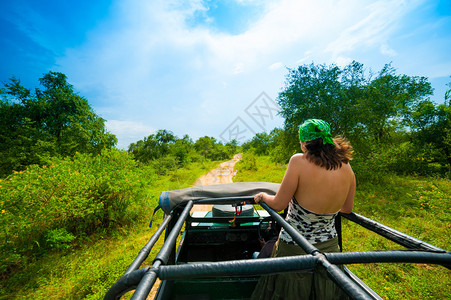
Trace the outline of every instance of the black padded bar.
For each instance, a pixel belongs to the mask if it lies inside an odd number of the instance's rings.
[[[446,252],[446,250],[442,249],[418,239],[401,232],[382,224],[358,214],[354,213],[346,214],[341,212],[340,215],[388,239],[405,247],[415,249],[419,249],[429,251],[442,252]]]
[[[373,297],[361,286],[357,283],[350,279],[337,265],[331,264],[323,254],[318,252],[313,255],[318,257],[320,263],[326,270],[330,279],[346,293],[347,295],[353,299],[373,299]]]
[[[305,255],[301,256],[281,257],[276,258],[258,259],[252,259],[231,261],[204,263],[195,263],[176,265],[161,266],[158,270],[158,275],[161,280],[168,280],[194,278],[222,277],[241,276],[254,276],[266,274],[272,274],[296,271],[314,268],[318,259],[310,255]]]
[[[120,299],[122,295],[136,288],[144,276],[150,268],[146,267],[141,269],[131,272],[122,276],[108,291],[104,296],[104,300],[116,300]]]
[[[442,253],[418,251],[393,250],[391,251],[378,251],[356,252],[328,253],[324,254],[329,262],[336,264],[346,264],[369,263],[381,263],[385,262],[400,263],[423,263],[443,265],[451,265],[451,253],[449,252]]]
[[[160,261],[156,261],[153,265],[151,270],[150,268],[144,275],[142,279],[139,283],[134,293],[131,298],[131,300],[145,300],[150,292],[157,279],[157,275],[155,270],[156,268],[157,270],[161,263]]]
[[[343,250],[342,243],[342,227],[341,216],[339,215],[338,214],[335,218],[334,223],[337,234],[338,240],[338,244],[341,252]]]
[[[171,251],[174,247],[178,236],[182,227],[186,219],[189,215],[190,210],[193,206],[193,201],[188,201],[176,223],[172,229],[156,257],[155,256],[154,263],[158,260],[163,264],[166,264],[169,258]]]
[[[158,240],[161,235],[162,234],[172,218],[172,214],[170,214],[165,217],[155,233],[152,236],[146,245],[142,248],[138,254],[138,255],[132,263],[127,270],[124,275],[129,273],[139,268],[139,267],[142,263],[148,256],[153,247]]]
[[[295,229],[291,226],[275,211],[263,202],[258,203],[282,226],[293,239],[306,253],[311,254],[320,258],[321,264],[325,267],[328,274],[335,283],[349,296],[353,299],[373,299],[363,288],[346,276],[346,274],[336,266],[329,263],[325,257],[321,254],[319,250],[310,243]]]
[[[157,271],[161,264],[166,264],[169,258],[171,252],[175,245],[177,238],[182,227],[193,205],[193,201],[188,201],[177,221],[168,236],[156,257],[153,262],[152,269],[149,270],[143,277],[131,299],[134,300],[145,300],[147,297],[157,278],[156,269]]]
[[[371,296],[373,300],[383,300],[383,299],[359,278],[354,274],[345,266],[343,266],[344,272],[348,277],[361,287]]]

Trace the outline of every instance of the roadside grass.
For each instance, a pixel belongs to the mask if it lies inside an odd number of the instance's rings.
[[[451,243],[451,183],[448,179],[429,177],[400,176],[383,173],[374,175],[374,180],[360,180],[357,173],[357,189],[355,199],[354,212],[369,218],[419,239],[449,251]],[[384,299],[451,299],[451,271],[441,266],[421,264],[409,264],[368,264],[364,265],[356,264],[346,266]],[[402,249],[403,247],[380,236],[350,221],[343,219],[343,251],[362,251]],[[255,160],[251,168],[242,168],[246,163],[247,155],[243,154],[243,160],[237,163],[236,167],[238,171],[234,178],[234,182],[258,181],[281,182],[287,166],[272,163],[269,157],[254,157],[250,154],[250,160]]]
[[[144,194],[146,206],[142,208],[140,217],[131,225],[120,229],[112,234],[103,236],[99,234],[88,237],[85,243],[79,247],[70,249],[63,252],[53,252],[28,265],[0,284],[0,299],[102,299],[108,290],[123,274],[139,252],[159,226],[163,216],[162,212],[157,213],[154,218],[153,226],[149,230],[148,225],[154,209],[158,203],[158,197],[162,191],[190,187],[197,178],[219,165],[220,161],[189,164],[182,169],[174,170],[163,176],[157,176]],[[157,253],[158,246],[164,242],[162,236],[142,266],[150,264]]]

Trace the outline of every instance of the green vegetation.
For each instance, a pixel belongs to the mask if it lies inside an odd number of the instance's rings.
[[[133,166],[125,168],[124,161],[131,162],[127,153],[120,151],[110,151],[96,158],[99,162],[103,159],[111,159],[111,155],[116,156],[125,170],[107,170],[103,173],[96,173],[99,184],[110,182],[108,195],[118,197],[114,199],[102,198],[116,204],[124,204],[127,193],[132,193],[134,201],[129,201],[128,207],[122,207],[123,212],[114,210],[106,216],[116,216],[116,218],[108,222],[109,226],[96,224],[91,232],[72,232],[71,224],[79,226],[89,221],[90,213],[107,213],[106,209],[79,210],[78,214],[85,214],[83,221],[75,220],[68,224],[68,230],[52,230],[53,236],[48,242],[45,234],[40,240],[45,240],[39,246],[31,240],[29,246],[22,251],[21,260],[15,260],[9,267],[8,272],[3,273],[0,289],[0,298],[11,299],[17,298],[32,299],[101,299],[106,292],[123,273],[158,227],[162,217],[161,211],[155,216],[153,228],[149,229],[148,225],[154,208],[157,204],[161,191],[189,187],[201,175],[216,167],[221,162],[209,161],[187,165],[182,169],[176,169],[164,175],[157,175],[154,169]],[[66,182],[64,176],[58,177],[74,190],[80,182],[83,173],[77,174],[66,174]],[[61,208],[55,207],[58,203],[52,204],[55,214],[68,218],[70,214],[64,214],[69,204],[76,204],[72,201],[60,202]],[[40,175],[34,175],[38,178],[48,176],[47,171],[58,167],[35,168]],[[59,189],[60,194],[55,193],[52,197],[56,199],[63,197],[64,189]],[[11,251],[7,253],[2,250],[2,264],[6,255],[12,256]],[[0,186],[3,195],[5,181],[1,181]],[[71,241],[68,240],[69,233],[77,237]],[[80,188],[79,193],[92,187],[87,184],[84,189]],[[10,229],[9,225],[2,222],[2,228]],[[46,228],[33,227],[41,232],[45,232]],[[42,221],[36,225],[51,227]],[[88,203],[95,205],[94,200],[101,198],[94,198]],[[60,168],[60,170],[68,170],[68,165]],[[61,163],[73,166],[77,161],[71,164],[67,162]],[[107,169],[114,166],[105,163]],[[111,175],[110,180],[101,177]],[[43,208],[39,214],[49,211]],[[76,173],[76,170],[71,168],[69,172]],[[29,171],[16,174],[22,176]],[[75,182],[69,184],[69,178]],[[150,256],[156,255],[154,250]],[[119,184],[113,184],[116,179]],[[42,181],[53,180],[47,178]],[[40,189],[39,184],[34,187]],[[54,224],[54,228],[61,228]],[[59,247],[52,247],[55,243]],[[30,215],[35,214],[30,210]],[[76,211],[71,215],[77,215]],[[37,232],[32,236],[38,236]]]
[[[155,134],[151,134],[146,138],[130,145],[128,151],[133,154],[136,159],[143,163],[152,163],[160,170],[168,170],[179,167],[183,167],[190,162],[197,162],[205,160],[223,160],[231,157],[236,153],[237,147],[237,142],[233,140],[225,145],[217,142],[215,138],[206,136],[200,138],[195,142],[187,135],[180,139],[174,136],[172,132],[165,130],[160,130]]]
[[[19,79],[13,78],[0,89],[0,158],[0,177],[8,175],[14,170],[19,171],[24,170],[28,165],[35,164],[46,165],[49,158],[72,156],[77,152],[99,154],[103,148],[111,149],[117,142],[116,137],[105,130],[104,120],[95,114],[85,98],[78,95],[67,81],[64,74],[50,71],[39,80],[44,89],[36,89],[34,93],[21,85]]]
[[[405,176],[380,172],[374,175],[371,181],[359,177],[356,171],[357,183],[354,212],[358,213],[417,238],[437,246],[448,250],[451,243],[451,212],[450,208],[451,198],[451,185],[448,179],[444,179],[429,177]],[[451,292],[450,271],[442,266],[419,264],[367,264],[363,265],[351,265],[347,267],[353,272],[384,299],[448,299]],[[281,182],[287,166],[272,162],[270,157],[250,155],[245,153],[242,160],[236,164],[238,171],[233,182],[264,181]],[[348,220],[343,220],[343,251],[364,251],[401,249],[404,248]],[[250,161],[257,167],[252,169],[246,168]]]
[[[105,130],[104,120],[94,113],[87,100],[76,93],[63,73],[49,72],[40,79],[41,87],[32,92],[21,85],[20,80],[13,78],[0,89],[0,222],[0,298],[71,299],[101,299],[110,286],[118,279],[161,222],[161,215],[157,215],[152,229],[146,228],[161,191],[188,187],[201,175],[238,152],[244,152],[243,160],[237,163],[238,174],[233,181],[258,181],[281,182],[289,157],[298,151],[297,126],[306,118],[322,118],[330,122],[334,133],[343,135],[351,141],[355,150],[355,159],[352,163],[358,182],[355,208],[356,212],[430,243],[446,249],[450,244],[451,215],[450,210],[451,125],[450,90],[445,94],[443,105],[432,103],[429,98],[433,91],[427,78],[397,74],[389,64],[373,77],[357,61],[344,68],[321,65],[305,65],[289,71],[286,84],[278,98],[285,121],[284,128],[276,128],[270,133],[260,133],[241,147],[234,141],[224,145],[208,135],[194,142],[188,135],[178,138],[171,131],[162,130],[130,145],[128,151],[115,150],[116,137]],[[447,299],[451,293],[448,270],[435,266],[410,264],[349,265],[352,270],[385,299]],[[344,251],[399,249],[396,245],[350,222],[344,222]]]
[[[285,163],[298,149],[297,131],[300,124],[308,118],[319,118],[330,122],[333,135],[341,135],[350,140],[360,160],[365,161],[384,156],[390,160],[383,164],[399,174],[415,174],[445,176],[451,172],[451,109],[450,105],[451,89],[444,94],[444,104],[435,104],[430,100],[433,90],[427,78],[397,74],[395,69],[388,64],[374,75],[372,71],[366,71],[362,64],[354,62],[343,68],[333,65],[304,65],[289,70],[285,85],[276,100],[281,108],[281,115],[285,118],[284,129],[277,128],[269,134],[263,133],[258,134],[250,141],[242,146],[244,150],[252,149],[257,154],[269,154],[275,161]],[[379,164],[383,159],[376,159]],[[451,88],[451,83],[447,85]]]
[[[0,165],[0,223],[2,227],[0,234],[0,298],[102,298],[106,291],[124,271],[156,228],[150,230],[146,228],[161,191],[189,187],[201,175],[219,164],[219,160],[231,158],[237,148],[236,142],[223,145],[211,137],[203,137],[194,143],[186,134],[181,140],[166,130],[160,130],[142,141],[131,144],[128,152],[115,149],[116,137],[105,130],[104,121],[93,112],[86,99],[76,94],[63,73],[49,72],[39,80],[44,89],[38,89],[33,93],[20,84],[20,80],[13,78],[0,89],[0,152],[2,158]]]
[[[47,165],[41,167],[37,165],[30,166],[24,171],[14,173],[5,180],[0,180],[0,221],[3,229],[0,233],[0,272],[4,273],[14,268],[23,267],[31,258],[40,256],[50,249],[67,249],[74,243],[82,243],[85,238],[94,233],[106,233],[129,223],[136,218],[142,205],[140,201],[142,189],[152,181],[154,174],[145,174],[145,170],[137,169],[137,163],[125,152],[117,150],[104,150],[100,155],[76,154],[73,159],[54,159]]]

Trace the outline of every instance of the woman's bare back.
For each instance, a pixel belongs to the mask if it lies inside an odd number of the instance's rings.
[[[295,193],[295,197],[299,204],[306,209],[316,213],[322,214],[335,213],[342,209],[347,199],[351,197],[350,193],[352,193],[352,199],[353,199],[355,187],[355,179],[353,171],[349,164],[343,164],[341,168],[333,170],[328,170],[313,163],[307,160],[304,154],[298,154],[299,157],[294,161],[296,169],[298,173],[298,185]]]

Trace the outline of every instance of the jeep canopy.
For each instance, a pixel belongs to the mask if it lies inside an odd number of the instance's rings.
[[[218,196],[225,198],[229,197],[252,196],[260,192],[265,192],[271,195],[275,195],[279,188],[280,184],[276,183],[262,182],[236,182],[238,183],[223,184],[199,186],[170,191],[163,191],[159,198],[159,207],[168,215],[177,205],[191,200],[195,200],[213,198],[218,198]]]

